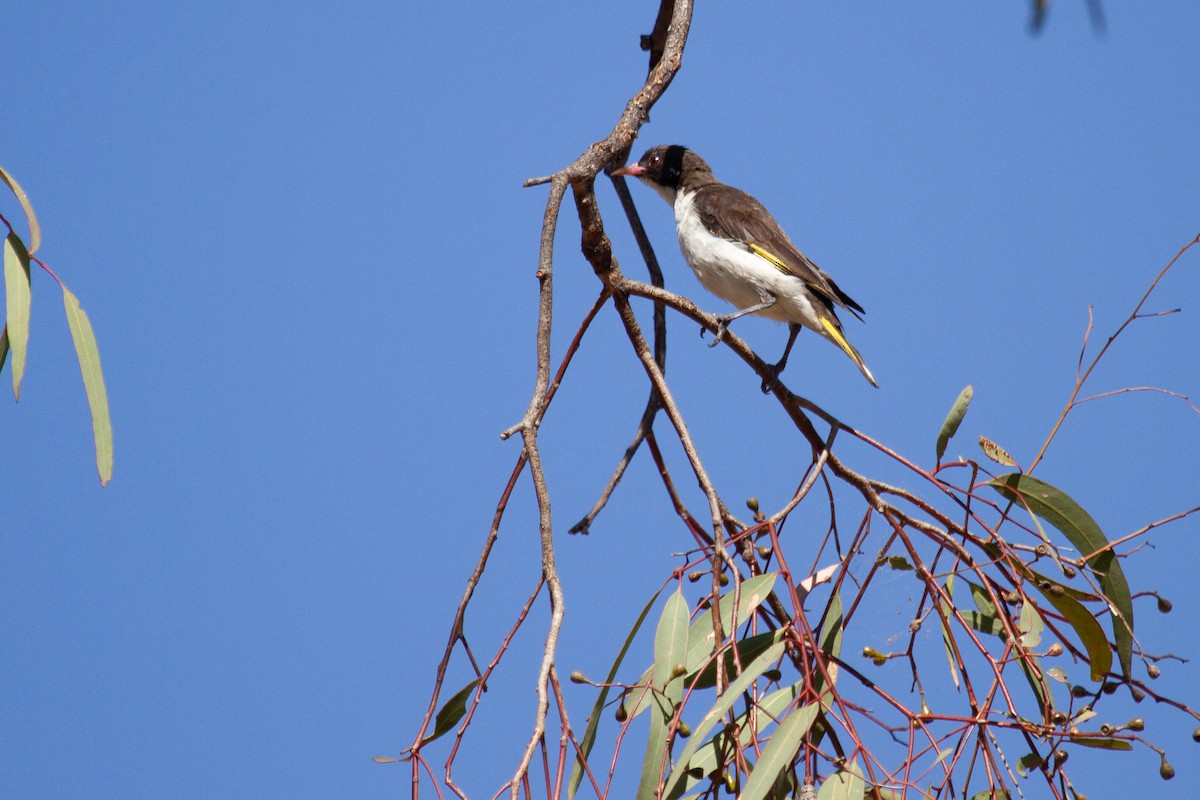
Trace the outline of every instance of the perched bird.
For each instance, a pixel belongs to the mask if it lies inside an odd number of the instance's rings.
[[[762,386],[763,393],[770,391],[784,367],[802,325],[834,343],[848,356],[872,385],[878,386],[858,351],[847,340],[835,310],[839,305],[861,320],[862,308],[794,245],[785,232],[763,205],[747,193],[717,181],[707,163],[694,152],[678,145],[659,145],[648,150],[637,163],[616,170],[611,174],[633,176],[649,186],[673,206],[681,253],[701,283],[709,291],[736,306],[740,310],[720,317],[712,347],[722,339],[728,324],[747,313],[789,323],[789,338],[782,357]]]

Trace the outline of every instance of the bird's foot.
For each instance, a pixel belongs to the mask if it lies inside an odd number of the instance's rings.
[[[729,322],[731,321],[729,317],[718,317],[715,334],[713,339],[708,345],[710,348],[718,345],[723,339],[728,329]],[[700,333],[702,339],[707,329],[702,327]]]
[[[761,391],[765,394],[769,394],[779,384],[779,377],[786,365],[786,358],[769,367],[769,373],[767,377],[763,379],[761,386]]]

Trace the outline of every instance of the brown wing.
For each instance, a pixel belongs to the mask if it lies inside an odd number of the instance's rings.
[[[796,247],[778,223],[761,203],[743,191],[723,184],[715,184],[702,187],[696,191],[694,198],[695,207],[706,227],[723,238],[755,246],[773,256],[772,262],[806,283],[811,290],[830,307],[835,303],[846,308],[856,315],[865,313],[861,307],[838,287],[831,278]],[[718,206],[721,210],[719,214],[714,212]]]

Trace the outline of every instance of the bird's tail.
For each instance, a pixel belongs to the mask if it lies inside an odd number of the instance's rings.
[[[819,321],[828,336],[855,364],[863,375],[875,388],[879,387],[861,355],[846,339],[839,326],[835,320],[822,316]]]

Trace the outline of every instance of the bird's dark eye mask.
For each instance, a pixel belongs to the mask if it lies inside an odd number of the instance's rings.
[[[664,161],[662,177],[662,184],[669,187],[674,187],[678,186],[682,170],[682,161],[686,150],[685,146],[673,145],[667,148]]]

